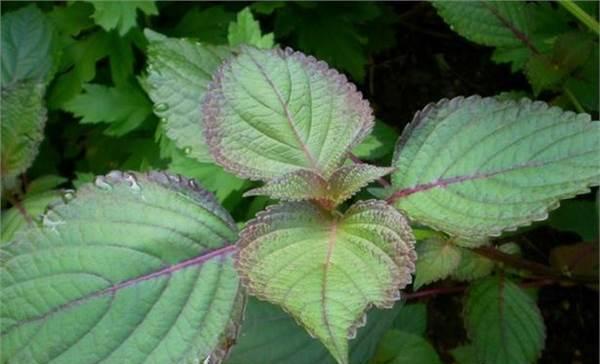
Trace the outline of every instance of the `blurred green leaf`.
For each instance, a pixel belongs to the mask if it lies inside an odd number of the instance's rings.
[[[329,3],[294,3],[275,10],[275,34],[279,37],[290,37],[297,47],[303,51],[327,62],[332,66],[347,72],[356,80],[361,82],[365,75],[365,67],[367,63],[367,55],[365,49],[368,39],[359,31],[358,26],[367,24],[378,16],[380,10],[375,3],[362,2],[337,4]]]
[[[243,44],[247,44],[255,46],[259,48],[272,48],[274,45],[273,33],[262,35],[259,22],[255,20],[249,8],[245,8],[237,14],[237,20],[229,24],[228,33],[228,42],[230,46],[237,46]]]
[[[38,178],[30,182],[27,186],[26,194],[29,195],[45,192],[55,188],[59,185],[64,183],[68,181],[68,179],[64,177],[56,175],[46,175]]]
[[[239,336],[225,364],[246,364],[250,363],[271,364],[303,364],[307,363],[334,364],[335,360],[320,342],[310,337],[307,332],[279,307],[263,301],[250,297],[246,307],[245,319]],[[365,364],[373,355],[377,345],[383,334],[390,326],[394,318],[401,309],[402,304],[397,304],[394,308],[386,310],[374,309],[368,312],[366,326],[358,330],[357,337],[350,341],[350,364]]]
[[[595,202],[582,200],[567,200],[562,202],[560,207],[551,213],[549,219],[543,224],[547,224],[559,230],[568,231],[572,231],[580,235],[583,240],[590,241],[597,239],[599,235],[598,206]]]
[[[439,357],[435,350],[430,343],[420,336],[413,334],[397,330],[390,330],[384,336],[378,346],[376,355],[370,363],[375,364],[441,364]]]
[[[477,355],[475,349],[472,345],[466,344],[468,345],[463,345],[456,348],[451,351],[451,353],[457,364],[484,364],[477,359]]]
[[[157,15],[158,11],[154,2],[150,0],[138,1],[107,1],[85,0],[93,4],[95,10],[92,16],[95,22],[103,28],[108,31],[115,29],[122,35],[125,35],[132,27],[136,26],[137,12],[138,9],[147,15]]]
[[[235,13],[231,12],[225,10],[224,6],[220,5],[211,6],[201,10],[197,8],[193,8],[187,12],[181,20],[175,27],[173,31],[173,36],[180,37],[192,37],[199,41],[214,44],[225,44],[227,41],[228,27],[230,23],[235,20]]]
[[[59,30],[61,32],[67,35],[76,36],[81,32],[94,26],[94,23],[91,17],[94,9],[92,5],[84,2],[75,2],[65,3],[67,2],[54,6],[52,11],[47,14],[50,19]]]
[[[395,142],[398,137],[397,131],[380,120],[376,119],[372,132],[364,139],[365,140],[353,149],[353,154],[357,156],[358,158],[366,160],[376,160],[392,154],[394,150]]]
[[[52,78],[58,67],[60,54],[58,48],[56,35],[54,26],[42,12],[34,5],[29,5],[18,10],[2,15],[1,22],[1,82],[3,87],[22,81],[35,81],[45,85]]]
[[[77,96],[65,104],[64,109],[81,118],[81,123],[107,123],[111,125],[105,130],[106,135],[117,136],[121,136],[139,127],[152,113],[151,103],[140,89],[131,85],[126,87],[110,87],[94,84],[83,85],[85,92]]]
[[[39,145],[44,137],[44,128],[46,120],[46,109],[43,103],[43,99],[45,88],[43,84],[35,81],[14,83],[6,87],[3,84],[1,92],[2,102],[0,106],[1,133],[0,169],[2,180],[13,178],[26,171],[31,165],[38,152]]]
[[[110,54],[111,50],[111,36],[107,33],[100,31],[93,33],[81,40],[74,42],[65,48],[64,53],[64,60],[61,68],[68,70],[59,76],[50,87],[48,98],[48,104],[50,109],[56,109],[61,107],[68,101],[81,92],[83,84],[92,81],[96,75],[96,63]]]
[[[403,332],[421,336],[424,336],[427,328],[427,306],[423,303],[413,303],[404,305],[394,320],[393,324],[393,328]]]

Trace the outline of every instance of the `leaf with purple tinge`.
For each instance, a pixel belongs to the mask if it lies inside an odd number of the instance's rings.
[[[240,235],[239,248],[235,264],[243,283],[250,293],[262,299],[279,305],[323,343],[339,363],[348,363],[348,339],[355,336],[357,327],[364,324],[362,318],[366,310],[372,305],[379,307],[390,307],[400,298],[399,291],[410,283],[416,257],[414,249],[414,238],[405,218],[393,208],[382,201],[370,200],[358,202],[347,210],[343,216],[336,212],[329,213],[307,202],[282,203],[268,208],[249,223]]]
[[[243,194],[246,196],[265,195],[275,198],[288,201],[315,200],[325,206],[332,208],[342,203],[351,197],[362,188],[371,182],[379,178],[392,172],[394,168],[379,167],[366,164],[354,164],[341,167],[335,170],[328,180],[317,173],[310,170],[303,170],[295,171],[269,181],[262,187],[251,190]]]
[[[193,180],[160,172],[151,172],[147,174],[112,172],[82,187],[76,192],[65,193],[62,201],[49,207],[42,219],[42,224],[21,233],[1,250],[0,334],[3,360],[18,363],[44,362],[65,363],[141,363],[156,362],[165,363],[201,361],[216,363],[225,356],[231,337],[236,335],[242,305],[238,279],[232,263],[235,246],[230,244],[237,238],[235,223],[209,192],[199,188]]]
[[[368,103],[345,76],[330,68],[323,62],[290,49],[261,50],[242,45],[240,54],[226,62],[215,75],[203,102],[205,134],[211,152],[216,161],[227,169],[241,176],[256,180],[268,180],[294,171],[308,169],[328,179],[335,169],[339,167],[349,150],[360,142],[370,131],[373,125],[372,111]]]
[[[392,165],[398,169],[392,175],[392,183],[396,191],[388,200],[414,220],[459,238],[461,245],[477,245],[490,236],[547,218],[548,211],[558,206],[559,200],[588,192],[590,187],[600,183],[600,122],[591,121],[589,114],[577,114],[526,99],[516,102],[474,96],[467,98],[460,97],[431,104],[416,114],[399,139]]]

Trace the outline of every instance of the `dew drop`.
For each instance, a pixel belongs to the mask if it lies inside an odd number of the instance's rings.
[[[141,191],[141,187],[138,182],[136,178],[133,174],[128,173],[126,174],[125,175],[125,179],[128,183],[130,188],[135,191]]]
[[[155,112],[163,112],[168,110],[169,108],[168,104],[164,103],[157,103],[159,104],[155,104],[153,109],[154,109]]]
[[[168,120],[166,119],[168,118],[163,117],[161,119],[160,117],[160,122],[164,124],[166,124]]]
[[[356,338],[357,334],[357,331],[356,327],[352,327],[348,332],[347,337],[347,339],[352,339]]]
[[[112,190],[112,186],[111,184],[107,182],[106,178],[103,176],[99,176],[95,178],[94,182],[95,186],[103,190],[107,191]]]
[[[62,198],[65,203],[67,203],[75,198],[75,191],[70,189],[67,190],[64,190],[63,195],[62,193]]]
[[[44,227],[48,228],[55,232],[57,232],[57,226],[65,224],[65,221],[58,215],[52,211],[48,211],[47,213],[43,215],[42,219],[42,223]]]
[[[184,149],[184,153],[187,155],[191,154],[192,150],[191,147],[185,147]]]

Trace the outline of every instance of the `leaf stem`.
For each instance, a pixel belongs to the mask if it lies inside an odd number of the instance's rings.
[[[436,287],[428,289],[415,292],[408,292],[403,294],[402,298],[407,301],[434,297],[440,295],[460,293],[466,290],[470,286],[466,285],[455,285],[457,286],[441,287]],[[547,278],[543,278],[537,279],[520,283],[519,286],[523,288],[528,288],[541,287],[558,283],[556,280]]]
[[[578,6],[574,1],[570,0],[559,0],[560,5],[561,5],[569,12],[592,31],[598,35],[600,35],[600,23],[595,19]]]
[[[582,113],[586,113],[585,109],[583,107],[569,88],[565,86],[563,90],[573,105],[577,112]]]
[[[19,199],[15,198],[9,194],[8,193],[6,197],[9,203],[10,202],[19,212],[23,217],[27,223],[27,224],[31,226],[33,224],[33,220],[29,213],[26,210],[19,200]]]
[[[598,277],[594,276],[580,275],[566,275],[560,271],[539,263],[523,259],[517,256],[504,253],[493,247],[479,247],[471,250],[480,255],[492,260],[503,263],[512,267],[520,269],[524,269],[532,273],[539,278],[552,279],[556,281],[566,281],[580,283],[589,283],[598,284]]]

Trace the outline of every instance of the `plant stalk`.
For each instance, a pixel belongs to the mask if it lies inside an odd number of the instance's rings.
[[[592,31],[598,35],[600,35],[600,23],[595,19],[578,6],[573,0],[559,0],[560,5],[561,5],[569,12]]]

